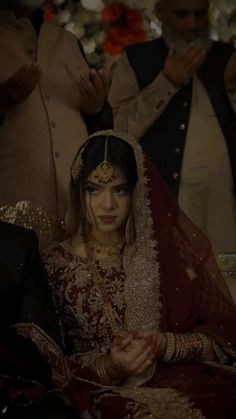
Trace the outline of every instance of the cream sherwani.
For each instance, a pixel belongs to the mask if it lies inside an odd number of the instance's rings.
[[[203,86],[197,77],[193,81],[193,92],[191,113],[183,160],[179,194],[179,202],[180,206],[194,223],[200,227],[208,236],[211,240],[216,253],[227,251],[236,251],[236,211],[231,170],[227,147],[221,129],[214,113],[208,97]]]
[[[186,140],[180,181],[179,202],[180,206],[188,216],[211,240],[215,253],[236,251],[236,223],[235,198],[233,192],[233,182],[227,147],[224,137],[206,92],[199,79],[195,77],[193,83],[193,92],[189,125]],[[123,54],[117,64],[111,89],[109,99],[113,109],[115,120],[115,128],[125,131],[130,135],[139,140],[147,129],[152,125],[165,109],[177,90],[166,80],[161,72],[153,82],[140,92],[135,74],[125,54]],[[231,106],[236,110],[236,97],[230,96]]]
[[[81,142],[87,136],[87,129],[79,111],[79,93],[75,82],[78,78],[80,69],[88,73],[88,67],[79,49],[76,38],[63,29],[48,23],[43,24],[38,39],[29,20],[25,19],[16,20],[13,14],[9,12],[1,12],[0,17],[0,81],[3,81],[15,72],[22,65],[37,62],[42,72],[40,82],[26,101],[5,114],[3,123],[0,127],[0,205],[7,204],[13,204],[20,200],[30,200],[33,204],[41,206],[52,213],[59,215],[64,215],[67,203],[67,187],[69,180],[69,172],[72,160],[76,153]]]

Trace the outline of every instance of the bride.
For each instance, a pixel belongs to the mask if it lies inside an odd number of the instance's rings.
[[[236,411],[235,391],[236,379],[234,364],[236,357],[236,311],[228,290],[214,259],[208,240],[189,220],[180,210],[150,161],[143,154],[139,145],[130,141],[124,136],[112,131],[103,131],[90,136],[76,155],[71,171],[70,209],[68,213],[66,237],[63,242],[53,244],[44,258],[56,307],[59,315],[65,351],[78,367],[76,372],[91,384],[90,403],[78,401],[82,413],[101,418],[200,418],[207,417],[228,418],[235,417]],[[76,390],[72,398],[76,400]]]

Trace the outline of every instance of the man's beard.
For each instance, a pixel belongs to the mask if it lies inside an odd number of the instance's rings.
[[[168,47],[173,46],[177,47],[176,48],[177,52],[182,53],[186,50],[190,43],[192,44],[200,47],[207,51],[211,48],[212,42],[210,38],[209,33],[210,32],[209,27],[192,37],[192,39],[188,41],[184,39],[178,34],[169,27],[170,26],[163,25],[162,32],[163,37]]]
[[[38,9],[42,7],[45,2],[45,0],[20,0],[20,5],[24,7],[29,7],[33,9]]]

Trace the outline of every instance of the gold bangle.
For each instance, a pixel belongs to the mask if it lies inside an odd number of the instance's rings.
[[[116,385],[120,383],[121,382],[121,378],[117,376],[116,378],[115,375],[115,369],[113,369],[109,363],[109,357],[108,355],[104,355],[96,359],[95,363],[95,367],[97,374],[101,380],[102,384],[111,385]]]
[[[186,361],[193,360],[197,361],[202,360],[202,357],[206,357],[211,345],[210,341],[203,335],[193,332],[195,333],[177,334],[175,336],[176,344],[176,348],[174,358],[172,358],[172,362]]]
[[[173,358],[175,353],[176,345],[176,341],[175,336],[173,333],[167,332],[165,334],[167,341],[167,345],[165,353],[163,357],[163,359],[165,362],[169,362],[172,361]]]
[[[211,341],[208,337],[201,333],[199,333],[199,336],[201,340],[202,344],[202,348],[201,353],[199,357],[200,362],[201,361],[205,361],[207,359],[207,355],[213,350],[213,346]]]
[[[97,374],[101,380],[102,383],[107,383],[108,380],[109,382],[109,379],[106,373],[105,366],[105,361],[104,356],[102,356],[97,359],[96,359],[95,363],[95,367]]]

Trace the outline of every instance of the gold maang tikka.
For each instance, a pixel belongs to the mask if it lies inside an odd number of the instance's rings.
[[[115,172],[113,167],[109,161],[108,160],[108,141],[109,137],[107,135],[105,142],[104,154],[104,158],[102,162],[96,167],[94,174],[94,176],[98,181],[100,183],[106,184],[113,181],[117,178],[117,174]]]

